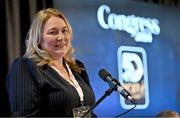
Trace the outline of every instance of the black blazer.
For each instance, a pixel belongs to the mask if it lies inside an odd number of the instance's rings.
[[[75,88],[65,80],[53,69],[48,65],[45,65],[40,67],[36,66],[36,65],[31,59],[23,57],[22,57],[15,59],[11,65],[7,77],[6,84],[12,116],[54,116],[69,117],[73,116],[72,109],[80,106],[80,101],[79,96]],[[84,68],[84,70],[80,74],[76,72],[71,69],[75,77],[82,89],[84,94],[84,105],[87,105],[92,106],[95,102],[95,97],[87,75],[87,73],[83,64],[79,61],[77,61],[78,64]]]

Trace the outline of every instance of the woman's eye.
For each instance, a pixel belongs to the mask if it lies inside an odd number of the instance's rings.
[[[62,33],[66,35],[68,34],[68,30],[67,29],[63,29],[65,30],[62,30]]]
[[[49,34],[56,35],[58,34],[58,31],[50,31]]]

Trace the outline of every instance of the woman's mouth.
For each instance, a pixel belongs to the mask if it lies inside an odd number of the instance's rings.
[[[56,44],[55,47],[60,48],[62,48],[66,45],[63,43],[58,43],[60,44]]]

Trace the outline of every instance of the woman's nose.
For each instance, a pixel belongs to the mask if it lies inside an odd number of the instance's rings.
[[[61,36],[60,38],[58,35],[57,40],[58,41],[59,41],[63,40]]]
[[[61,34],[59,34],[58,38],[57,36],[57,41],[59,41],[64,40],[64,36]]]

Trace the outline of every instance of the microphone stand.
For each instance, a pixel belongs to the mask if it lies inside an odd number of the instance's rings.
[[[108,96],[116,89],[110,87],[108,90],[106,90],[104,95],[92,106],[91,107],[82,117],[86,117],[88,113],[92,112],[93,109],[100,103]]]

